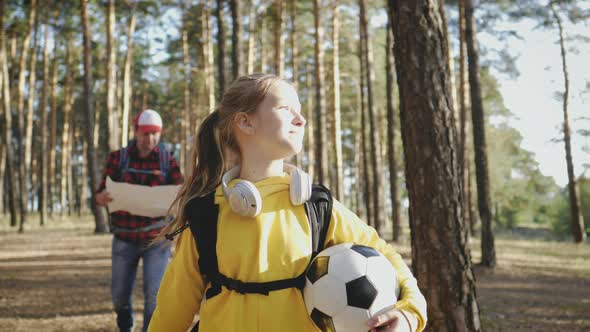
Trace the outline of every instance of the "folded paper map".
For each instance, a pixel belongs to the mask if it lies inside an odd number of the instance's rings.
[[[169,208],[175,197],[181,185],[172,185],[152,186],[139,185],[113,181],[109,176],[106,180],[106,189],[110,194],[113,200],[108,205],[109,212],[113,212],[121,210],[126,211],[132,214],[141,216],[152,217],[152,218],[166,216]]]

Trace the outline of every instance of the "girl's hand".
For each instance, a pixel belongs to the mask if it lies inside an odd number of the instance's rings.
[[[369,320],[368,324],[370,328],[370,332],[384,331],[391,332],[412,332],[409,319],[399,310],[393,308],[378,315],[377,315]]]

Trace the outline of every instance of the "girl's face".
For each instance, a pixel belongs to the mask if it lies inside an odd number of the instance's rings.
[[[282,159],[287,158],[301,151],[303,145],[304,129],[306,122],[301,113],[301,105],[297,94],[294,88],[288,83],[281,81],[277,81],[271,88],[268,94],[255,112],[251,114],[251,122],[253,129],[252,141],[269,159]]]

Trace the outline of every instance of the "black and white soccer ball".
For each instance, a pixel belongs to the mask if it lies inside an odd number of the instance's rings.
[[[395,270],[387,258],[371,247],[349,243],[344,243],[327,248],[319,253],[311,263],[306,272],[306,284],[304,290],[304,299],[308,314],[319,329],[325,332],[364,332],[368,330],[367,320],[379,313],[390,308],[396,303],[399,296],[399,285]]]

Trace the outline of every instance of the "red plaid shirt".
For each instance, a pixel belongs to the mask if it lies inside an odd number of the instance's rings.
[[[124,178],[121,180],[121,170],[119,165],[119,161],[121,150],[110,152],[107,158],[103,176],[98,188],[97,193],[105,189],[106,176],[110,176],[114,181],[123,182],[140,185],[153,186],[172,184],[181,184],[184,180],[176,161],[171,154],[170,159],[169,173],[166,180],[162,175],[138,173],[129,171],[125,173]],[[155,218],[133,215],[126,211],[117,211],[110,214],[112,226],[126,230],[125,232],[116,232],[115,236],[123,240],[140,244],[146,244],[157,236],[163,227],[143,231],[139,231],[138,229],[150,226],[160,221],[163,218]],[[129,168],[140,170],[160,170],[159,148],[155,147],[146,158],[140,158],[136,146],[132,145],[128,150]]]

